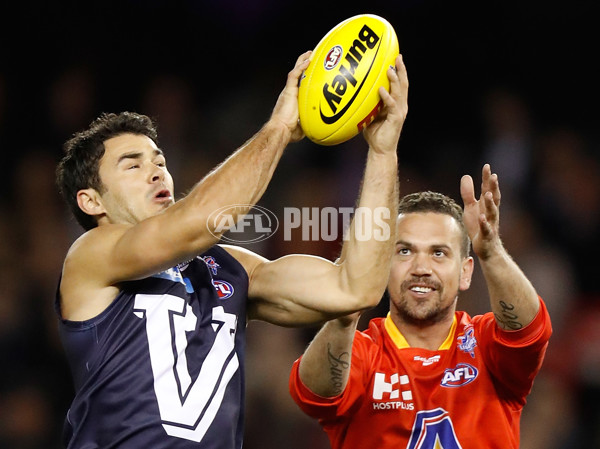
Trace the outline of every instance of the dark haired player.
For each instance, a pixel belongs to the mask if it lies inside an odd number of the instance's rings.
[[[297,106],[298,79],[308,63],[310,52],[300,55],[267,123],[257,134],[196,185],[188,195],[175,203],[173,184],[162,149],[158,148],[156,131],[150,118],[134,113],[104,114],[65,144],[66,153],[57,170],[58,187],[86,232],[74,242],[66,257],[57,296],[61,338],[72,369],[76,393],[66,419],[65,441],[69,448],[242,448],[244,381],[244,337],[247,320],[257,319],[289,327],[322,321],[376,305],[384,289],[393,247],[392,239],[358,240],[351,231],[344,245],[345,261],[336,263],[310,255],[292,255],[271,261],[238,247],[217,245],[221,236],[206,219],[215,211],[234,204],[248,206],[232,210],[238,219],[260,199],[287,144],[302,139]],[[401,58],[397,58],[396,71],[389,69],[390,93],[381,90],[385,111],[363,133],[369,148],[358,207],[397,209],[397,143],[407,111],[407,77]],[[393,212],[385,222],[393,236]]]

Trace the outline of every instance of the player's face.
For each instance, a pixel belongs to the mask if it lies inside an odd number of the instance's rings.
[[[173,180],[166,167],[166,161],[164,156],[152,139],[142,135],[124,134],[105,141],[105,153],[100,161],[99,174],[105,190],[101,196],[104,209],[109,222],[114,223],[128,223],[135,224],[151,216],[155,215],[174,203],[173,188]]]
[[[473,266],[473,259],[461,257],[461,230],[455,219],[446,214],[428,213],[412,213],[400,215],[397,224],[397,242],[388,285],[388,290],[390,297],[390,311],[394,319],[413,324],[424,324],[438,322],[448,318],[454,311],[459,290],[465,290],[469,287]]]

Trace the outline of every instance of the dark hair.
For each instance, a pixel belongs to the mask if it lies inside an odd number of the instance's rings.
[[[444,214],[448,215],[455,219],[459,226],[461,231],[462,242],[461,247],[461,255],[465,257],[469,256],[470,250],[470,241],[463,219],[463,209],[451,198],[441,193],[428,191],[409,194],[401,198],[399,205],[399,214],[414,213],[423,213],[430,212]]]
[[[103,113],[91,123],[86,130],[76,133],[66,142],[63,147],[65,154],[56,169],[56,181],[60,193],[80,225],[87,231],[97,226],[96,218],[87,214],[80,209],[77,202],[77,192],[83,189],[92,188],[103,194],[105,190],[99,175],[99,163],[105,152],[105,140],[127,133],[145,135],[157,143],[157,129],[153,121],[147,116],[131,112],[122,112],[118,114],[112,113]]]

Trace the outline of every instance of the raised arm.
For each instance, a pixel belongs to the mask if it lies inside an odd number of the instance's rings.
[[[343,245],[342,257],[335,263],[314,256],[296,255],[287,256],[271,262],[257,263],[250,271],[250,290],[249,318],[263,320],[282,325],[294,326],[322,321],[374,306],[380,301],[387,282],[393,251],[398,194],[397,165],[397,147],[400,134],[407,112],[408,81],[405,67],[400,56],[396,59],[396,70],[388,69],[391,87],[389,93],[382,88],[380,93],[384,103],[382,114],[363,132],[369,148],[358,207],[373,212],[364,216],[374,231],[368,240],[363,239],[355,233],[356,215]]]
[[[461,179],[461,194],[464,204],[464,220],[473,246],[473,250],[478,257],[489,291],[491,307],[499,327],[505,330],[517,330],[529,324],[535,317],[539,309],[539,298],[533,286],[503,246],[499,233],[499,209],[501,196],[497,174],[492,174],[490,164],[485,164],[482,170],[482,177],[481,194],[478,201],[475,197],[473,179],[467,175]]]
[[[191,259],[216,243],[227,229],[218,230],[209,220],[211,214],[223,207],[233,205],[243,205],[232,211],[233,220],[246,213],[253,204],[257,202],[265,190],[288,142],[300,140],[304,136],[298,124],[297,94],[299,77],[308,64],[311,52],[306,52],[299,57],[294,67],[288,74],[286,85],[279,97],[270,118],[261,130],[196,185],[187,196],[162,212],[138,222],[134,220],[112,221],[106,226],[99,226],[87,232],[74,243],[65,260],[61,285],[64,314],[75,319],[86,319],[99,313],[114,296],[114,290],[100,295],[101,299],[96,301],[92,292],[113,287],[120,282],[141,278],[169,268],[180,262]],[[169,175],[163,162],[141,158],[140,165],[149,181]],[[142,154],[153,154],[158,151],[154,143],[142,137],[138,142],[155,149]],[[87,204],[91,204],[89,199],[103,199],[92,191],[86,198]],[[101,202],[96,201],[96,205],[101,208]],[[143,153],[135,147],[135,152]]]
[[[120,263],[120,268],[113,270],[112,282],[145,276],[170,267],[177,262],[193,257],[217,243],[226,229],[217,232],[208,217],[223,206],[238,205],[244,206],[231,211],[234,220],[248,212],[249,208],[259,200],[267,186],[287,144],[302,137],[298,123],[297,92],[298,78],[309,62],[310,51],[299,57],[294,68],[288,75],[286,85],[277,102],[271,117],[261,130],[196,185],[187,196],[169,208],[163,213],[142,222],[126,232],[116,241],[112,253],[114,263]],[[148,257],[149,244],[152,248],[153,257]]]

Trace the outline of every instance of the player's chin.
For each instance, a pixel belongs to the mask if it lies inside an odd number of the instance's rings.
[[[174,201],[170,199],[171,200],[159,201],[154,201],[151,208],[150,215],[154,215],[158,213],[160,213],[168,208],[175,203],[174,202]]]

